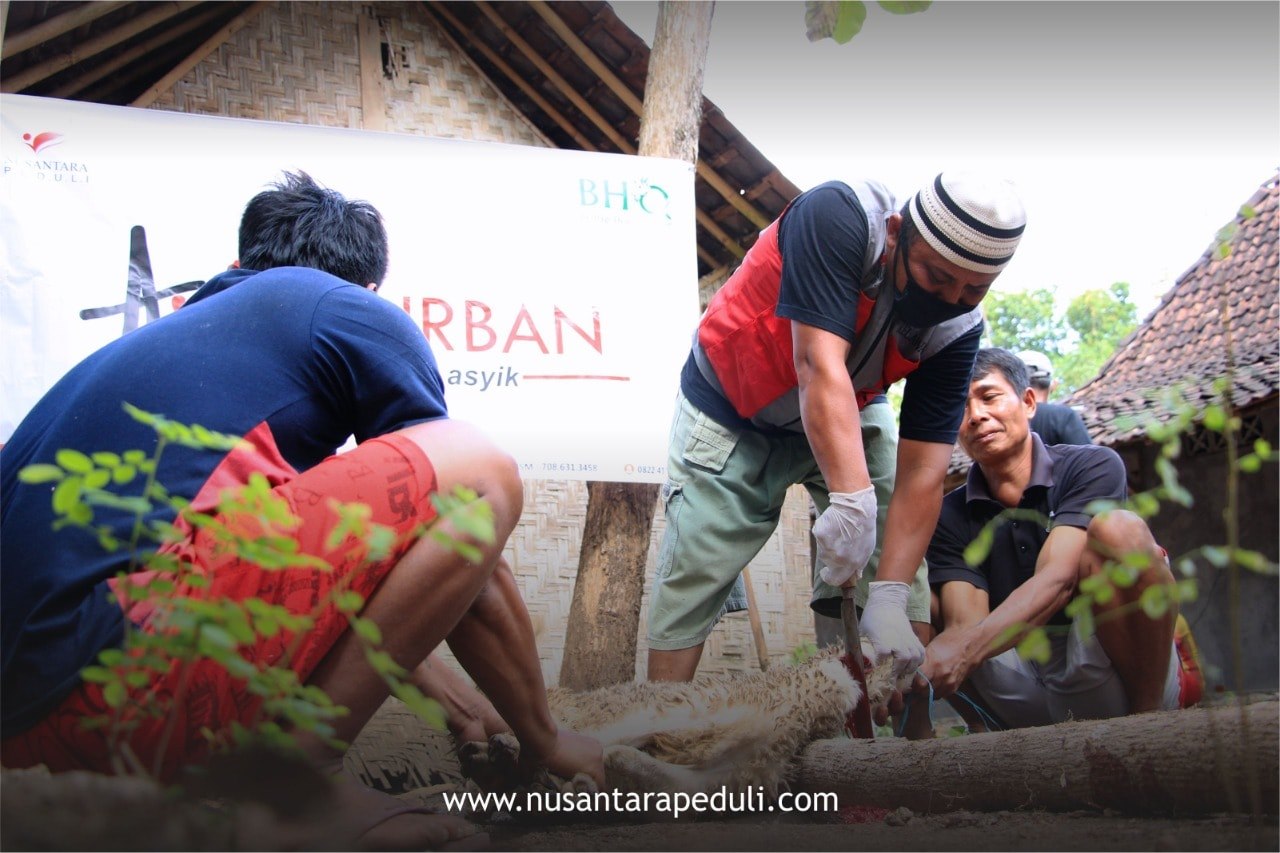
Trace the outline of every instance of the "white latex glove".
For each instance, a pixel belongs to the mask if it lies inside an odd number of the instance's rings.
[[[824,582],[837,587],[857,581],[875,549],[877,505],[873,486],[851,493],[831,493],[829,506],[813,525],[817,554],[823,564],[819,575]]]
[[[877,664],[886,657],[893,657],[892,671],[895,681],[914,673],[924,659],[924,647],[913,631],[906,615],[906,609],[910,588],[905,582],[876,581],[869,584],[869,596],[860,621],[861,640],[870,645],[874,652],[872,663]]]

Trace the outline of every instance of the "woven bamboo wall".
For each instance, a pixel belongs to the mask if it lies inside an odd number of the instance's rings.
[[[273,121],[356,128],[371,126],[393,132],[547,147],[550,143],[461,55],[417,3],[274,3],[207,57],[151,106],[156,109]],[[548,684],[558,681],[587,500],[586,484],[566,481],[530,481],[525,484],[525,513],[505,552],[518,578],[538,633],[539,650]],[[808,498],[798,486],[790,494],[779,529],[752,564],[753,584],[771,658],[784,661],[796,646],[814,637],[809,608]],[[729,616],[710,636],[700,672],[720,672],[758,667],[747,615]],[[372,70],[379,82],[380,116],[364,116],[358,26],[364,15],[372,15],[389,61]],[[647,572],[650,579],[664,523],[660,510],[656,515]],[[647,605],[643,611],[636,673],[643,675],[647,650],[643,641]]]

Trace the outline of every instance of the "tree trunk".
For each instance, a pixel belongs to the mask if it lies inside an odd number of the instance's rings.
[[[797,787],[813,792],[836,791],[842,803],[893,808],[905,806],[919,813],[959,810],[1010,810],[1028,808],[1050,811],[1108,808],[1131,814],[1191,816],[1225,812],[1277,815],[1280,702],[1266,701],[1241,707],[1236,705],[1152,713],[1106,720],[1076,721],[1050,726],[915,742],[895,738],[872,741],[825,740],[812,743],[803,753]]]
[[[583,541],[567,629],[560,685],[575,690],[587,690],[615,683],[630,682],[634,678],[640,607],[653,516],[659,487],[653,484],[590,483]],[[639,155],[673,158],[696,164],[702,100],[702,84],[714,2],[661,2],[650,60],[638,146]]]

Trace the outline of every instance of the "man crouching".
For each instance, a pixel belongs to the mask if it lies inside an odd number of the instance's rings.
[[[927,556],[939,635],[928,645],[920,671],[940,699],[962,692],[1007,728],[1051,724],[1071,718],[1103,718],[1190,705],[1199,699],[1204,682],[1175,635],[1176,604],[1158,618],[1151,618],[1136,604],[1147,587],[1174,584],[1167,557],[1140,516],[1118,509],[1091,517],[1088,506],[1096,500],[1122,501],[1126,496],[1126,471],[1120,458],[1110,447],[1046,445],[1028,428],[1036,407],[1024,364],[1009,351],[993,347],[978,352],[958,440],[974,462],[965,485],[947,494]],[[1146,558],[1132,586],[1115,585],[1115,595],[1104,604],[1094,604],[1095,633],[1089,635],[1062,610],[1076,595],[1082,581],[1104,570],[1105,563],[1136,554]],[[1022,659],[1013,647],[1025,632],[1018,627],[1047,625],[1051,652],[1045,664]],[[978,566],[967,566],[963,552],[989,522],[1011,507],[1024,511],[996,527],[989,552]]]

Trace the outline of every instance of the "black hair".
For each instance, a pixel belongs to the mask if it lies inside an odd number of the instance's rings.
[[[919,232],[910,211],[910,202],[904,203],[899,212],[901,218],[897,240],[900,253],[905,257],[909,252],[911,246]]]
[[[285,266],[302,266],[321,270],[358,285],[381,284],[386,274],[388,259],[387,235],[380,213],[366,201],[349,201],[338,192],[321,187],[305,172],[285,173],[283,179],[251,199],[244,209],[239,230],[239,259],[241,267],[258,271]]]
[[[1027,367],[1023,361],[1007,349],[996,347],[991,347],[978,350],[970,380],[976,381],[985,377],[994,371],[998,371],[1020,397],[1025,393],[1029,384]]]

